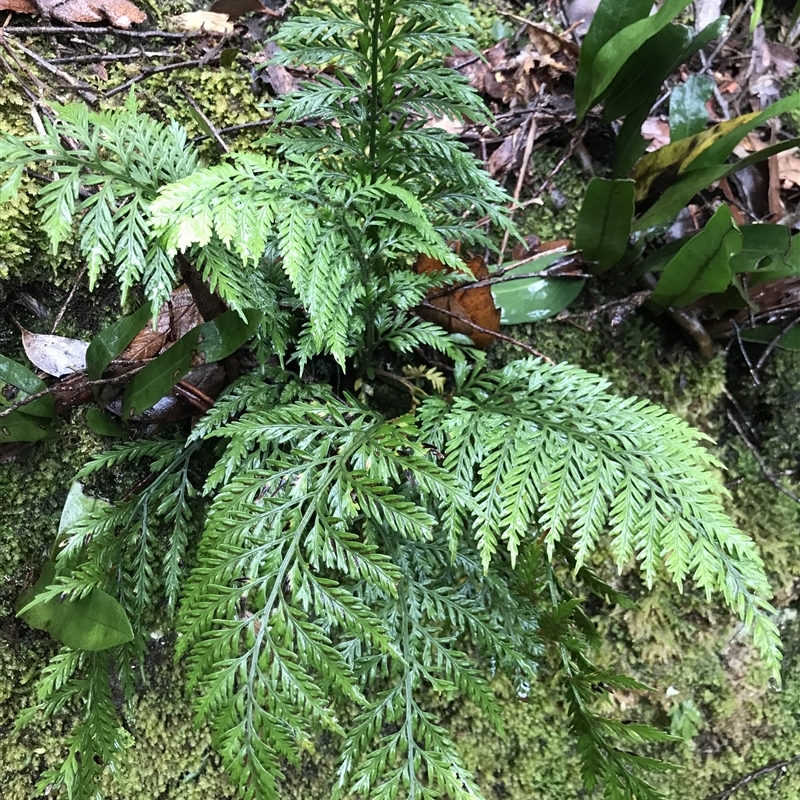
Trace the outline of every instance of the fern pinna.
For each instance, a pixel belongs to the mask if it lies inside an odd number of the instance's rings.
[[[166,128],[139,114],[134,101],[112,113],[65,107],[41,137],[0,140],[7,198],[30,162],[50,164],[58,176],[41,195],[43,222],[57,248],[76,219],[93,280],[111,265],[123,290],[139,283],[156,309],[177,279],[173,258],[182,258],[235,311],[260,310],[252,369],[235,380],[193,429],[163,440],[125,442],[88,462],[79,477],[143,459],[148,476],[118,503],[92,505],[59,536],[53,581],[27,607],[104,591],[117,599],[132,622],[133,640],[100,653],[62,649],[42,676],[38,705],[20,721],[77,709],[66,762],[42,777],[41,788],[65,785],[71,799],[93,797],[106,766],[124,772],[124,733],[108,685],[111,672],[131,701],[154,619],[173,626],[199,721],[209,725],[224,765],[245,798],[277,798],[286,763],[297,763],[323,730],[341,739],[334,793],[382,799],[480,798],[480,790],[429,704],[437,695],[468,697],[502,728],[489,680],[501,670],[522,689],[536,678],[548,649],[555,655],[588,789],[602,783],[606,798],[657,798],[641,771],[669,768],[634,747],[671,738],[653,728],[606,719],[594,705],[599,694],[642,685],[591,663],[596,634],[575,593],[576,587],[616,604],[626,600],[588,567],[595,550],[609,552],[620,571],[637,565],[649,586],[662,576],[719,594],[744,623],[776,677],[781,659],[763,566],[752,542],[729,523],[702,435],[646,401],[619,399],[596,375],[527,358],[490,372],[474,348],[413,312],[429,290],[462,278],[463,264],[447,243],[492,247],[481,219],[509,232],[508,199],[452,135],[424,126],[428,114],[488,121],[488,113],[463,79],[442,67],[439,56],[451,48],[474,49],[462,31],[474,26],[468,11],[456,0],[359,1],[354,20],[338,11],[293,19],[279,31],[280,62],[329,68],[275,105],[276,122],[259,153],[236,154],[219,165],[201,168],[178,125]],[[390,391],[409,356],[422,361],[435,350],[453,366],[444,392],[411,405]],[[419,252],[439,260],[454,272],[416,275],[409,267]]]

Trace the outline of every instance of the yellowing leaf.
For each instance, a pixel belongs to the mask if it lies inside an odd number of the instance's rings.
[[[754,112],[720,123],[695,135],[680,139],[642,157],[635,165],[631,175],[635,182],[635,198],[637,202],[647,198],[654,183],[660,176],[667,176],[673,179],[682,172],[709,147],[728,133],[758,117],[760,112]]]

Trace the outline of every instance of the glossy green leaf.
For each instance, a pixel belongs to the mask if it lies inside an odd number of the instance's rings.
[[[587,260],[598,264],[592,271],[594,275],[604,272],[620,259],[624,252],[628,242],[635,207],[634,196],[634,180],[609,180],[601,178],[593,178],[589,184],[577,220],[575,244]]]
[[[597,99],[605,91],[628,60],[642,45],[664,28],[682,11],[689,5],[690,0],[666,0],[655,14],[638,20],[619,31],[602,45],[591,63],[588,87],[578,92],[578,84],[576,79],[576,98],[577,121],[581,121]],[[610,6],[618,5],[615,0],[611,0]]]
[[[648,112],[658,98],[664,81],[674,70],[681,55],[692,40],[692,31],[687,25],[669,24],[646,42],[627,61],[599,100],[604,103],[603,122],[610,122],[635,111],[644,105]]]
[[[785,226],[774,224],[752,224],[739,226],[743,242],[741,251],[731,259],[731,269],[734,274],[745,272],[751,272],[758,269],[762,266],[769,268],[776,259],[780,261],[789,254],[791,243],[790,230]]]
[[[698,155],[687,167],[687,171],[723,164],[733,152],[738,143],[751,131],[775,117],[794,110],[800,107],[800,90],[770,105],[758,114],[745,116],[750,117],[746,123],[737,127],[715,141]]]
[[[262,312],[249,309],[244,312],[246,319],[242,319],[238,312],[228,311],[211,321],[202,324],[186,334],[166,351],[142,369],[129,383],[123,396],[122,419],[127,420],[152,406],[189,372],[196,357],[204,353],[206,363],[217,361],[229,356],[245,343],[254,333],[263,316]]]
[[[556,315],[570,304],[579,294],[585,282],[583,279],[548,277],[541,278],[534,277],[517,280],[508,280],[492,285],[491,289],[495,304],[501,311],[501,325],[509,325],[541,321]],[[529,263],[522,265],[506,274],[506,278],[518,274],[523,275],[542,270],[566,254],[558,252],[546,255],[534,262],[535,268]]]
[[[199,352],[198,342],[202,325],[188,332],[166,351],[139,371],[127,386],[123,395],[121,419],[127,420],[151,407],[190,371],[193,362]]]
[[[740,334],[742,339],[749,342],[769,344],[777,339],[775,346],[779,348],[791,351],[800,351],[800,327],[796,326],[784,332],[783,326],[777,325],[764,325],[748,330],[742,330]]]
[[[90,408],[86,411],[85,418],[86,424],[91,430],[99,435],[117,438],[125,438],[129,434],[116,418],[110,416],[97,408]]]
[[[79,599],[61,599],[57,597],[38,603],[36,598],[56,581],[56,564],[52,561],[47,561],[36,584],[24,593],[17,604],[19,610],[17,614],[32,628],[46,631],[55,639],[63,644],[76,650],[93,651],[104,650],[133,640],[133,631],[125,610],[117,600],[106,592],[97,588],[92,589],[87,596]]]
[[[579,65],[575,81],[574,96],[577,107],[588,111],[590,100],[589,95],[594,62],[601,48],[620,31],[638,21],[647,17],[652,7],[650,0],[602,0],[597,8],[580,50]]]
[[[101,499],[84,494],[81,482],[73,481],[64,504],[59,522],[57,542],[74,527],[76,523],[99,508],[109,506],[108,502]]]
[[[118,355],[124,351],[139,332],[144,328],[151,316],[150,304],[146,304],[133,314],[123,318],[106,328],[97,335],[90,344],[86,354],[87,373],[90,380],[98,380],[107,367]]]
[[[684,83],[677,86],[671,91],[669,114],[670,138],[673,142],[693,135],[700,132],[706,128],[708,121],[708,111],[705,105],[713,92],[714,86],[712,79],[705,75],[691,74]]]
[[[30,416],[19,409],[4,417],[0,417],[0,442],[30,442],[58,438],[56,434],[48,423],[42,417]]]
[[[751,165],[763,161],[780,152],[800,145],[800,137],[772,145],[732,164],[723,164],[705,168],[688,170],[673,184],[663,192],[659,198],[632,226],[632,231],[644,231],[671,221],[680,211],[698,192],[717,181]]]
[[[612,177],[617,178],[625,177],[644,154],[648,144],[641,134],[641,126],[650,113],[652,102],[646,102],[628,113],[616,139],[614,151],[614,159]],[[662,78],[666,78],[678,65],[685,62],[696,52],[720,35],[727,25],[728,17],[723,16],[708,25],[694,37],[674,61]]]
[[[228,311],[211,321],[200,326],[201,335],[199,340],[200,350],[205,353],[205,361],[209,363],[224,359],[233,353],[252,337],[263,317],[263,313],[253,309],[248,309],[243,312],[246,318],[245,322],[237,311]]]
[[[15,402],[47,389],[46,384],[28,368],[0,354],[0,383],[8,384],[20,390],[20,395],[16,397]],[[24,405],[24,415],[49,418],[55,415],[54,398],[48,395]]]
[[[730,261],[742,249],[742,236],[734,222],[728,205],[721,205],[701,232],[691,238],[666,265],[649,301],[650,305],[660,312],[671,306],[685,306],[706,295],[722,292],[730,285],[732,277]]]

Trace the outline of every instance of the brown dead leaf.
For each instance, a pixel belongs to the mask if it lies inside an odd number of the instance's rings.
[[[0,0],[0,11],[9,11],[14,13],[29,14],[37,14],[38,10],[34,4],[28,0]]]
[[[86,352],[90,343],[84,341],[55,335],[33,333],[21,328],[23,347],[28,358],[37,368],[49,375],[59,377],[83,371],[86,367]]]
[[[572,41],[563,37],[543,26],[532,22],[527,22],[527,27],[530,40],[536,51],[542,58],[543,64],[561,71],[576,72],[578,63],[579,47]]]
[[[647,151],[651,152],[665,146],[670,143],[670,134],[668,122],[657,117],[648,117],[642,125],[641,132],[643,138],[649,142]]]
[[[157,317],[155,329],[150,325],[146,326],[133,340],[119,358],[128,361],[141,361],[152,358],[164,351],[172,344],[195,327],[204,322],[188,288],[184,285],[173,291],[169,299],[161,308]]]
[[[34,0],[36,6],[43,19],[48,20],[54,19],[67,24],[86,24],[106,22],[113,27],[124,29],[129,29],[132,25],[143,22],[146,18],[144,12],[128,0]]]
[[[430,308],[424,308],[419,311],[421,317],[434,322],[450,332],[465,334],[470,337],[478,348],[487,349],[493,344],[494,338],[489,331],[499,332],[501,312],[495,306],[490,286],[460,288],[458,284],[445,294],[431,298],[429,303],[448,313],[440,313]],[[423,274],[441,271],[451,271],[440,262],[427,256],[420,254],[415,267],[417,273]],[[482,257],[476,256],[466,262],[476,281],[486,280],[490,275]]]
[[[800,187],[800,148],[795,148],[778,153],[776,157],[778,168],[778,176],[783,187],[796,186]]]

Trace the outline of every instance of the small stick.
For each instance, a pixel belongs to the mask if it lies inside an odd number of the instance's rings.
[[[106,99],[125,91],[132,86],[157,74],[184,68],[195,68],[201,66],[202,59],[195,59],[188,61],[184,61],[172,64],[147,69],[137,76],[128,80],[105,93]]]
[[[530,160],[537,129],[536,113],[533,113],[530,118],[528,130],[528,134],[523,155],[522,163],[519,171],[513,196],[514,202],[514,206],[509,213],[512,218],[518,204],[519,198],[524,180]],[[507,228],[504,233],[498,259],[498,266],[501,266],[509,239],[510,233]]]
[[[65,82],[74,92],[78,94],[89,104],[94,105],[97,103],[97,95],[92,91],[92,87],[84,83],[77,81],[68,73],[56,67],[33,51],[28,48],[15,38],[13,43],[27,56],[40,66]]]
[[[785,487],[769,470],[763,459],[755,446],[747,437],[741,424],[728,409],[726,415],[728,419],[737,431],[741,439],[750,451],[758,464],[762,473],[775,488],[795,502],[800,504],[800,497]]]
[[[207,33],[200,31],[193,33],[183,33],[160,31],[143,31],[127,30],[111,27],[47,26],[9,26],[2,29],[4,33],[19,35],[60,35],[79,34],[84,36],[91,35],[110,35],[128,38],[159,38],[177,40],[183,40],[189,38],[199,38]]]
[[[424,307],[458,320],[479,332],[500,340],[505,341],[521,348],[552,365],[554,365],[554,361],[539,351],[527,344],[512,337],[483,327],[469,319],[453,312],[439,307],[424,299],[419,305]]]
[[[56,316],[56,317],[51,330],[51,334],[54,334],[62,318],[73,298],[80,282],[86,270],[86,265],[84,264],[81,268],[76,276],[71,289],[64,303]]]
[[[187,89],[181,84],[179,89],[194,110],[203,121],[211,135],[216,142],[221,152],[228,154],[231,152],[228,146],[221,137],[219,133],[213,124],[195,101],[193,97]]]

